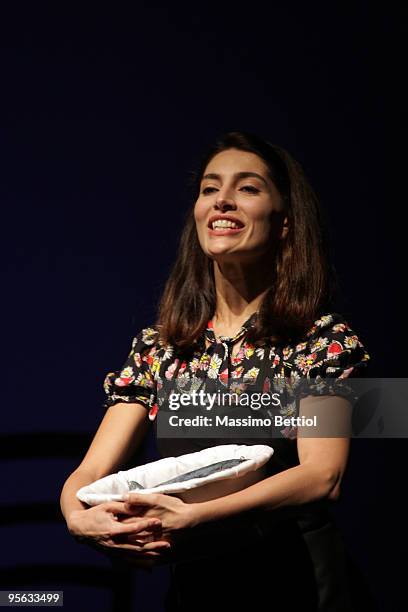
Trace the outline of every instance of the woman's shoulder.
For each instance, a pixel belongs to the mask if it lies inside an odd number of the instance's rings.
[[[161,345],[160,330],[160,326],[153,324],[147,324],[138,330],[136,334],[133,336],[131,344],[131,354],[139,355],[142,356],[155,354]]]
[[[360,370],[360,366],[365,366],[371,358],[359,336],[345,316],[338,312],[328,312],[319,316],[307,332],[303,342],[299,343],[296,348],[297,362],[308,370],[317,367],[324,367],[327,373],[341,372],[347,369],[352,370]]]
[[[315,320],[313,324],[309,329],[305,337],[309,338],[321,334],[342,334],[353,331],[350,324],[343,314],[336,312],[327,312],[329,313],[320,314]]]
[[[320,315],[306,333],[306,339],[309,343],[322,336],[328,340],[330,339],[342,341],[347,343],[353,340],[352,344],[358,344],[362,345],[361,341],[351,323],[349,319],[341,313],[337,312],[329,312]]]

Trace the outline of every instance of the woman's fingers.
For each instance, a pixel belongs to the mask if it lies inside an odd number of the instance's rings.
[[[125,500],[128,505],[136,505],[152,507],[160,503],[160,499],[161,495],[159,494],[143,494],[132,492],[126,496]]]
[[[149,530],[145,530],[134,533],[127,534],[127,541],[131,542],[136,541],[144,543],[161,540],[163,532],[161,524],[157,526],[153,525]]]
[[[130,507],[128,503],[116,501],[110,502],[104,502],[103,506],[106,511],[111,512],[115,514],[125,514],[130,516],[134,516],[137,506]]]
[[[126,545],[118,545],[114,542],[109,544],[107,543],[100,542],[98,543],[92,543],[93,547],[100,551],[102,551],[106,554],[122,559],[142,560],[155,559],[161,557],[162,553],[160,550],[155,551],[153,550],[149,550],[145,551],[141,546],[139,551],[134,547],[129,547]]]
[[[138,539],[146,539],[146,541],[151,541],[155,539],[158,539],[158,537],[162,531],[162,529],[160,525],[157,529],[154,525],[148,530],[139,531],[135,537]],[[129,534],[129,540],[132,536],[132,534]]]
[[[159,552],[170,548],[170,544],[166,541],[162,541],[152,542],[145,545],[132,544],[122,543],[116,543],[114,540],[113,543],[107,542],[104,545],[110,548],[127,550],[136,552],[153,551]]]
[[[132,534],[143,532],[145,534],[150,533],[154,530],[161,529],[162,525],[162,521],[158,517],[152,516],[135,516],[135,507],[131,508],[125,507],[125,504],[121,502],[109,502],[105,504],[105,511],[112,513],[116,525],[115,529],[117,533]],[[129,515],[119,520],[117,514],[124,514]]]
[[[103,506],[105,510],[110,511],[116,513],[122,513],[129,514],[128,507],[126,503],[124,502],[114,501],[110,501],[112,502],[105,502],[101,505]]]
[[[157,541],[148,543],[140,542],[124,543],[124,547],[131,546],[129,547],[134,547],[135,552],[139,552],[144,554],[148,552],[153,552],[159,554],[164,551],[172,547],[167,541]],[[121,546],[120,542],[118,546]]]
[[[140,518],[139,520],[134,522],[125,524],[118,521],[114,524],[113,529],[114,529],[113,533],[114,535],[127,534],[136,534],[145,530],[157,528],[162,525],[160,519],[150,518]]]
[[[162,553],[161,552],[153,551],[143,551],[142,553],[138,553],[136,552],[133,554],[126,554],[126,557],[130,559],[134,559],[143,561],[143,560],[160,558]]]
[[[158,538],[153,535],[149,536],[139,537],[138,533],[137,535],[134,536],[130,535],[127,536],[126,541],[131,544],[144,545],[145,545],[152,542],[157,540]]]
[[[165,540],[161,540],[163,541],[156,541],[144,544],[143,548],[143,552],[152,551],[160,551],[162,552],[171,548],[171,544]]]

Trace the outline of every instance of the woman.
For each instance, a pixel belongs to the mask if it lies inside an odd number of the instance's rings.
[[[299,164],[284,150],[247,132],[232,132],[222,136],[204,158],[197,173],[193,174],[194,204],[187,217],[178,256],[161,299],[156,323],[135,335],[129,356],[120,371],[107,373],[105,384],[107,412],[85,457],[64,485],[60,504],[71,533],[112,551],[130,555],[134,563],[144,567],[171,561],[172,583],[167,599],[167,610],[187,610],[217,606],[272,603],[277,609],[286,604],[301,605],[303,610],[362,610],[362,604],[351,584],[345,551],[328,508],[338,498],[349,452],[349,437],[315,438],[299,436],[297,426],[283,428],[280,437],[262,440],[230,439],[162,438],[157,435],[157,412],[168,408],[166,385],[169,381],[177,390],[210,389],[256,383],[269,390],[278,380],[343,378],[363,375],[370,358],[359,338],[340,314],[332,311],[334,272],[330,266],[318,202]],[[153,423],[160,456],[176,456],[221,443],[268,444],[275,448],[264,479],[243,490],[214,500],[187,504],[175,496],[131,494],[128,501],[87,508],[74,495],[81,486],[121,468]],[[347,397],[335,396],[337,409],[349,420],[351,405]],[[299,416],[306,414],[313,392],[300,400]]]

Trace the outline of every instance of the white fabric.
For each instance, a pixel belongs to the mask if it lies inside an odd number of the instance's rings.
[[[91,506],[110,501],[123,501],[123,497],[130,491],[128,481],[136,481],[145,488],[133,490],[135,493],[146,494],[156,493],[175,494],[186,502],[203,501],[222,496],[247,487],[265,477],[265,465],[274,452],[271,447],[264,445],[246,445],[226,444],[207,448],[200,451],[175,457],[169,457],[152,462],[124,471],[109,475],[79,489],[76,494],[77,498]],[[156,485],[196,469],[222,461],[244,458],[243,462],[234,467],[228,468],[201,478],[194,478],[181,482],[160,486]]]

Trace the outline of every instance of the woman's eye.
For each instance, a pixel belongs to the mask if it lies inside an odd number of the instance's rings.
[[[207,194],[208,192],[208,190],[214,190],[214,188],[212,187],[207,187],[203,189],[202,192],[203,194]]]
[[[247,186],[243,186],[242,189],[248,189],[254,193],[256,193],[260,191],[255,187],[251,185],[245,185]]]
[[[241,189],[245,189],[249,190],[253,193],[258,193],[259,191],[260,190],[251,185],[246,185],[240,188]],[[213,187],[207,187],[202,190],[202,193],[205,195],[209,193],[209,189],[210,191],[216,189]]]

